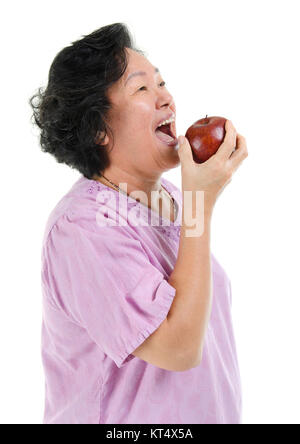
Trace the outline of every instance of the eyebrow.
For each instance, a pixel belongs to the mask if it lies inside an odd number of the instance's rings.
[[[129,80],[135,76],[142,75],[147,75],[146,72],[142,71],[137,71],[139,72],[135,72],[129,75],[125,83],[125,86]],[[155,68],[154,73],[158,73],[159,71],[159,69],[157,68]]]

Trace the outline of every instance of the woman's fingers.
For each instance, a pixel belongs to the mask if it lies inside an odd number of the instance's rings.
[[[181,165],[183,167],[185,167],[190,168],[194,163],[192,151],[190,144],[188,140],[185,136],[182,135],[178,137],[178,146],[179,144],[178,155],[180,159]]]
[[[246,157],[248,156],[247,143],[245,137],[239,134],[237,134],[236,143],[236,148],[229,158],[228,161],[232,170],[235,171]]]

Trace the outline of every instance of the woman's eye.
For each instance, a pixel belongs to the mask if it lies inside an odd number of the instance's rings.
[[[160,83],[161,86],[165,86],[166,84],[166,82],[164,81]],[[146,88],[146,86],[142,86],[144,87],[139,88],[139,91],[144,90],[142,89]]]

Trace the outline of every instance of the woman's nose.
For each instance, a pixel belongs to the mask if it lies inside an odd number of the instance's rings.
[[[168,91],[164,91],[160,96],[159,99],[159,103],[160,107],[165,106],[170,106],[174,105],[173,97],[172,96]]]

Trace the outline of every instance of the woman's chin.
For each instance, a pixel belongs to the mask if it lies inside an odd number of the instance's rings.
[[[174,148],[164,144],[158,144],[157,149],[159,156],[162,160],[167,169],[171,169],[176,167],[180,165],[180,159],[178,155],[178,151],[174,149]]]

